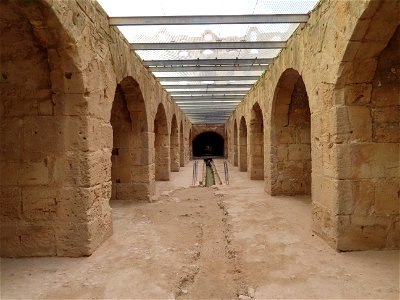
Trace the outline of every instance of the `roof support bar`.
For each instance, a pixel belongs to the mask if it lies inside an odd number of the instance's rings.
[[[172,98],[176,101],[185,100],[221,100],[228,99],[230,100],[241,99],[245,97],[241,95],[233,95],[221,96],[223,95],[217,96],[212,96],[208,95],[204,96],[190,96],[185,95],[181,96],[175,96]]]
[[[186,25],[209,24],[254,24],[277,23],[306,23],[309,18],[309,14],[260,14],[256,15],[210,15],[188,16],[147,16],[129,17],[131,16],[123,17],[109,17],[109,24],[112,26],[144,25]]]
[[[204,84],[200,85],[194,84],[189,84],[187,85],[164,85],[162,86],[166,89],[201,89],[220,88],[250,88],[254,85],[250,84]]]
[[[231,90],[225,91],[227,90],[221,91],[209,91],[203,90],[205,91],[169,91],[172,97],[181,95],[206,96],[214,96],[233,95],[241,95],[243,96],[247,94],[248,90],[231,91]]]
[[[233,66],[186,66],[164,67],[148,67],[149,70],[153,72],[183,72],[202,71],[200,72],[209,71],[263,71],[267,69],[269,65],[241,65],[237,66],[231,65]]]
[[[286,42],[278,41],[265,41],[263,42],[258,41],[254,42],[207,42],[173,43],[131,43],[130,45],[132,50],[185,50],[208,49],[278,49],[286,47]]]
[[[194,112],[200,112],[209,111],[213,113],[217,113],[225,111],[232,111],[237,104],[233,104],[229,106],[223,105],[215,105],[211,107],[209,105],[195,106],[191,106],[181,107],[182,110],[194,110]],[[216,108],[219,107],[219,108],[217,111]]]
[[[259,79],[261,77],[257,76],[202,76],[180,77],[172,76],[174,77],[170,77],[164,76],[166,77],[157,77],[160,81],[165,82],[169,82],[190,81],[243,81],[248,80],[255,81]]]
[[[256,64],[269,64],[273,62],[273,58],[254,58],[252,59],[198,59],[176,60],[150,60],[144,61],[144,66],[177,66],[192,65],[196,66],[213,65],[236,65],[251,64],[249,65]]]
[[[237,104],[241,102],[239,99],[239,101],[231,100],[226,100],[228,101],[222,100],[216,100],[218,101],[210,100],[198,100],[192,101],[189,100],[185,101],[178,101],[175,103],[179,105],[192,104]]]

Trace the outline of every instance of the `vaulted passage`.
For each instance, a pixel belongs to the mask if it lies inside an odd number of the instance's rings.
[[[289,69],[282,75],[277,87],[274,102],[271,127],[272,129],[271,170],[272,168],[271,183],[271,195],[277,195],[281,194],[285,195],[311,194],[311,142],[310,138],[311,130],[311,118],[307,92],[303,80],[296,70]]]
[[[239,150],[239,170],[246,173],[247,169],[247,128],[246,121],[243,116],[240,121],[239,134],[239,142],[238,146]]]
[[[155,179],[160,181],[169,180],[170,174],[170,140],[168,132],[168,125],[165,110],[163,105],[159,104],[156,115],[154,121],[154,140],[155,162]]]
[[[262,110],[257,102],[253,107],[251,111],[250,130],[250,151],[249,160],[250,168],[249,172],[250,174],[250,178],[256,180],[264,180],[264,126]]]
[[[171,124],[170,145],[170,163],[171,171],[176,172],[178,172],[180,167],[180,157],[179,138],[179,134],[177,122],[176,115],[173,115]]]
[[[237,123],[235,119],[234,124],[233,142],[233,162],[234,166],[238,166],[238,146],[239,148],[238,139],[238,134]]]
[[[149,172],[147,138],[147,125],[145,108],[144,103],[140,89],[137,83],[131,78],[125,78],[117,87],[111,113],[111,123],[113,130],[112,167],[111,171],[112,187],[111,200],[149,200],[149,187],[146,185],[150,183]]]
[[[1,299],[121,299],[287,299],[302,298],[331,299],[397,299],[399,293],[400,203],[400,102],[400,0],[291,0],[184,1],[148,0],[142,2],[106,0],[0,0],[0,247]]]
[[[182,168],[185,164],[185,149],[184,142],[185,144],[184,132],[183,125],[181,121],[180,125],[179,134],[179,151],[180,161],[180,165]]]
[[[203,132],[194,138],[193,143],[193,156],[197,157],[210,156],[224,156],[224,140],[222,136],[217,133],[213,132]]]

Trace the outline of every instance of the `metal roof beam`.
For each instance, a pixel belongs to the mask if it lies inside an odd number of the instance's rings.
[[[185,100],[222,100],[226,99],[228,100],[243,99],[244,97],[240,95],[236,95],[218,96],[188,96],[185,95],[181,96],[175,96],[172,98],[176,101]]]
[[[286,47],[286,41],[244,41],[242,42],[201,42],[165,43],[130,43],[131,49],[136,50],[187,50],[210,49],[280,49]]]
[[[241,65],[237,66],[233,65],[231,66],[182,66],[166,67],[168,66],[160,67],[148,67],[149,70],[153,72],[187,72],[198,71],[202,72],[207,71],[263,71],[267,69],[269,65]]]
[[[193,65],[197,66],[212,65],[227,65],[258,64],[269,64],[273,62],[273,58],[254,58],[252,59],[198,59],[176,60],[150,60],[144,61],[144,66],[172,66]]]
[[[219,88],[250,88],[254,85],[252,84],[197,84],[179,85],[167,85],[167,84],[162,86],[166,89],[200,89]]]
[[[238,91],[170,91],[170,93],[172,97],[182,95],[187,95],[200,96],[204,95],[205,96],[209,95],[213,96],[234,95],[240,95],[244,96],[247,94],[248,90],[242,90]]]
[[[309,14],[256,14],[254,15],[203,15],[181,16],[133,16],[119,17],[109,17],[109,24],[112,26],[129,26],[136,25],[134,26],[153,25],[188,25],[211,24],[263,24],[268,23],[272,24],[279,23],[306,23],[309,18]]]
[[[203,108],[195,107],[187,107],[181,109],[185,112],[189,112],[215,114],[226,112],[230,112],[234,110],[234,107],[224,108],[215,108],[207,109],[207,107]]]
[[[179,77],[173,76],[171,77],[165,76],[163,77],[157,77],[159,81],[165,82],[169,82],[190,81],[239,81],[252,80],[256,81],[261,77],[259,76],[197,76],[183,77],[185,76]]]
[[[176,104],[179,105],[189,104],[196,103],[209,103],[232,104],[238,104],[242,101],[240,100],[184,100],[182,101],[177,101]]]
[[[202,107],[206,108],[211,107],[215,107],[228,108],[235,107],[238,103],[201,103],[189,103],[187,104],[181,104],[178,106],[182,108],[193,107]]]

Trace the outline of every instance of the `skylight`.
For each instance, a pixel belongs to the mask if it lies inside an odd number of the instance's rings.
[[[148,0],[139,2],[130,0],[97,0],[110,17],[110,24],[117,26],[131,44],[132,49],[143,59],[145,64],[155,75],[171,94],[173,98],[182,109],[194,122],[209,123],[223,123],[259,76],[268,68],[268,64],[278,53],[301,22],[308,20],[308,14],[319,0],[201,0]],[[210,110],[209,108],[197,105],[196,101],[206,104],[215,100],[210,97],[210,90],[226,93],[218,98],[231,102],[222,103]],[[188,85],[184,90],[175,88],[180,85]],[[182,104],[182,93],[189,102]],[[240,96],[234,91],[240,90]],[[176,87],[171,90],[168,85]]]

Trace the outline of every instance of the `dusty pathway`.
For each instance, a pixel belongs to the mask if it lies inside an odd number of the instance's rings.
[[[1,299],[50,299],[116,299],[204,299],[337,298],[386,298],[397,299],[399,294],[399,251],[371,251],[344,253],[336,253],[320,239],[312,234],[311,225],[310,199],[305,197],[270,197],[264,193],[262,181],[248,181],[247,175],[230,166],[230,185],[213,188],[190,187],[192,170],[190,164],[177,173],[172,173],[171,182],[157,182],[157,196],[154,203],[132,203],[113,201],[114,233],[91,257],[79,258],[47,258],[1,259]],[[217,168],[223,174],[222,161],[216,161]]]

